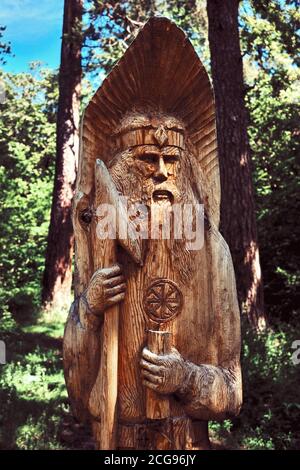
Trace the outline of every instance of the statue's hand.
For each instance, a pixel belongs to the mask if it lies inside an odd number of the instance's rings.
[[[96,315],[100,315],[108,308],[124,300],[126,285],[124,276],[123,276],[121,267],[117,264],[110,267],[97,270],[93,275],[87,289],[83,294],[83,300],[87,303],[88,309],[90,312]]]
[[[158,355],[153,353],[146,348],[144,348],[142,353],[141,368],[141,373],[144,385],[162,394],[168,394],[175,393],[184,383],[186,376],[186,366],[184,360],[176,348],[172,348],[171,353],[166,355]]]

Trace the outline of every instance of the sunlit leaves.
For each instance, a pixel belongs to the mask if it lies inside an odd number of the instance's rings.
[[[299,94],[300,74],[297,60],[299,36],[296,30],[299,25],[299,11],[295,2],[283,2],[278,0],[262,1],[252,1],[244,0],[241,9],[241,26],[242,48],[244,52],[245,76],[247,89],[246,100],[250,118],[248,130],[252,151],[254,178],[257,196],[258,224],[261,259],[264,277],[266,305],[271,320],[277,317],[289,321],[295,320],[296,314],[300,307],[300,301],[294,278],[299,279],[299,265],[300,261],[297,248],[297,240],[300,236],[298,217],[300,207],[299,116]]]
[[[0,292],[1,306],[8,302],[13,310],[26,308],[26,303],[39,302],[40,281],[44,263],[44,254],[54,173],[55,145],[55,119],[57,96],[56,76],[49,71],[43,70],[36,64],[30,73],[13,74],[1,73],[1,80],[5,84],[6,98],[5,103],[1,104],[0,125],[0,208],[1,212],[0,225],[0,277],[1,283]]]

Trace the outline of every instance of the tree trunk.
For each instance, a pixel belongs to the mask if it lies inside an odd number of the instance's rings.
[[[263,328],[265,324],[263,290],[258,247],[250,153],[247,135],[247,112],[244,100],[243,70],[239,39],[238,20],[238,14],[239,0],[207,0],[207,8],[209,24],[209,41],[211,56],[211,65],[216,104],[221,186],[221,224],[220,229],[231,250],[236,276],[238,295],[241,310],[246,313],[251,324],[257,328]]]
[[[80,27],[82,18],[83,0],[65,0],[64,7],[63,32],[61,52],[61,59],[59,79],[59,95],[57,125],[57,146],[55,178],[46,259],[43,283],[42,302],[46,309],[52,308],[59,309],[63,308],[70,300],[72,277],[73,234],[71,218],[71,205],[76,174],[79,145],[79,115],[81,84],[81,53],[82,43]]]

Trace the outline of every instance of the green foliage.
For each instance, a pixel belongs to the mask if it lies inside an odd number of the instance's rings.
[[[254,165],[254,177],[257,199],[258,226],[262,268],[264,277],[266,309],[272,322],[276,317],[294,323],[300,308],[299,283],[300,277],[299,267],[300,261],[298,246],[300,227],[297,221],[300,208],[299,150],[299,94],[300,76],[297,59],[297,47],[299,43],[299,35],[296,31],[300,16],[294,2],[288,2],[283,9],[283,2],[276,0],[265,2],[244,2],[245,9],[242,13],[242,36],[245,59],[246,80],[248,88],[246,100],[249,111],[250,124],[248,129]]]
[[[244,325],[243,330],[243,339],[244,343],[242,358],[244,401],[241,413],[233,422],[228,420],[223,423],[212,423],[210,427],[213,439],[222,443],[223,447],[235,449],[270,450],[274,449],[285,450],[300,449],[300,407],[298,386],[300,365],[294,365],[291,358],[293,352],[292,344],[297,336],[297,330],[283,323],[276,330],[263,333],[259,335]]]
[[[128,46],[134,39],[140,29],[148,18],[154,15],[165,16],[175,21],[178,26],[182,27],[189,37],[197,50],[202,52],[207,51],[207,23],[205,5],[205,0],[191,0],[187,1],[169,0],[118,1],[104,2],[97,0],[85,0],[85,29],[84,34],[85,42],[83,58],[86,70],[99,72],[99,68],[104,72],[109,72],[113,66],[124,53]],[[204,58],[207,59],[207,53]]]
[[[0,65],[4,65],[6,62],[7,55],[11,54],[11,44],[3,41],[3,34],[6,29],[6,27],[0,25]]]
[[[297,53],[300,45],[300,21],[299,0],[252,0],[243,2],[248,6],[248,12],[252,7],[252,12],[247,15],[247,20],[245,24],[249,39],[248,44],[248,53],[255,53],[255,58],[261,66],[268,68],[272,66],[274,51],[276,47],[280,46],[281,52],[291,57],[294,64],[299,65],[299,57]],[[255,22],[248,21],[252,15]],[[251,26],[256,23],[254,28]],[[256,33],[258,28],[259,34]],[[269,66],[267,65],[270,59]]]
[[[257,440],[260,447],[263,441],[266,448],[285,449],[299,449],[300,415],[300,410],[298,386],[299,374],[299,365],[294,365],[291,358],[293,352],[292,344],[297,335],[297,329],[281,324],[280,329],[262,334],[258,336],[244,327],[243,336],[245,341],[242,365],[244,373],[243,381],[244,385],[244,404],[242,413],[236,423],[237,428],[243,426],[245,436],[241,444],[250,445],[249,438],[253,441]]]
[[[62,361],[61,348],[63,329],[63,323],[57,324],[52,327],[40,324],[36,327],[32,326],[23,329],[17,326],[7,312],[0,324],[0,339],[5,342],[7,351],[7,365],[0,365],[0,398],[1,402],[0,421],[0,449],[55,449],[64,448],[59,439],[59,431],[62,418],[69,412],[62,370]]]
[[[291,99],[287,87],[279,96],[275,96],[269,77],[259,77],[260,87],[252,90],[248,95],[248,102],[251,109],[251,124],[249,128],[249,135],[253,150],[255,166],[255,181],[257,193],[258,223],[261,251],[261,259],[264,275],[266,304],[272,319],[279,317],[284,320],[290,321],[295,318],[300,306],[299,287],[300,275],[299,271],[300,259],[298,245],[300,234],[300,225],[296,223],[300,209],[300,181],[299,177],[300,163],[298,158],[299,150],[297,123],[299,111],[299,106]],[[256,105],[260,99],[260,107]]]
[[[67,449],[94,448],[89,429],[75,420],[71,415],[64,380],[62,364],[62,339],[64,323],[58,321],[54,324],[42,323],[20,327],[13,320],[7,311],[0,324],[0,339],[5,342],[7,353],[7,365],[0,365],[0,399],[1,403],[0,416],[0,449],[25,450]]]
[[[37,65],[32,65],[31,73],[11,74],[2,72],[0,77],[5,86],[5,101],[0,106],[0,182],[1,186],[0,201],[0,243],[2,248],[0,254],[0,309],[8,303],[10,308],[19,318],[25,315],[30,318],[39,302],[40,280],[44,265],[44,256],[54,172],[55,146],[55,122],[57,95],[57,78],[53,72],[43,70]]]

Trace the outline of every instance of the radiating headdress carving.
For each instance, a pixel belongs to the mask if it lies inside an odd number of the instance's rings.
[[[82,122],[81,137],[81,146],[77,184],[77,189],[87,195],[91,193],[94,180],[94,163],[96,158],[100,158],[107,163],[113,156],[116,149],[116,134],[124,117],[134,109],[156,109],[158,113],[173,116],[183,123],[186,135],[192,145],[194,154],[201,168],[204,179],[204,189],[207,199],[207,214],[217,227],[219,222],[220,198],[220,186],[216,136],[215,108],[213,90],[207,73],[192,45],[182,30],[166,18],[154,17],[148,21],[120,60],[96,92],[86,109]],[[161,145],[168,137],[168,129],[159,127],[153,131],[153,138]],[[180,138],[182,131],[176,133]]]

